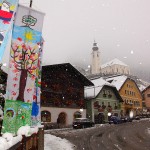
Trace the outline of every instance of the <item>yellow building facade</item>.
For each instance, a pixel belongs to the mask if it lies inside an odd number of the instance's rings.
[[[142,113],[142,95],[137,85],[134,80],[133,80],[129,78],[128,77],[122,85],[119,91],[119,93],[121,96],[124,102],[121,105],[121,113],[124,115],[129,115],[132,110],[134,114],[134,116],[139,115]]]

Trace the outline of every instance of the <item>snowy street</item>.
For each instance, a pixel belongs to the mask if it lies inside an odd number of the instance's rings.
[[[45,150],[100,150],[98,149],[104,150],[108,149],[109,150],[115,149],[116,150],[130,150],[128,149],[137,150],[149,150],[150,144],[149,140],[150,138],[150,119],[146,119],[148,120],[136,121],[131,122],[133,123],[125,123],[117,125],[111,125],[107,124],[103,125],[96,125],[95,127],[83,129],[73,130],[51,130],[45,131]],[[54,135],[56,136],[51,136]]]

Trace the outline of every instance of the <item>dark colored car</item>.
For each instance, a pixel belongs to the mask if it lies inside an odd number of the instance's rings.
[[[134,117],[134,120],[140,120],[140,115],[139,117],[138,115]]]
[[[115,124],[119,124],[123,122],[122,121],[121,118],[120,118],[116,116],[111,116],[108,122],[110,123],[108,124],[113,124],[111,123]]]
[[[93,127],[94,126],[94,122],[93,122],[90,120],[86,118],[76,118],[73,123],[73,125],[72,125],[74,129],[79,129],[84,128]]]
[[[127,116],[123,117],[121,117],[122,123],[128,122],[132,122],[133,119]]]

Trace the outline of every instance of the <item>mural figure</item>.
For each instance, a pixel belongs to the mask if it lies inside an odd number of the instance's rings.
[[[4,21],[10,21],[13,15],[13,11],[11,10],[10,9],[11,4],[9,3],[5,0],[2,2],[2,5],[0,9],[0,19],[2,19]]]

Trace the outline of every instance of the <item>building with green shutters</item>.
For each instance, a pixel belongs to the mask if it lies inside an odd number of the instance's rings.
[[[113,86],[102,78],[94,78],[96,79],[91,79],[91,81],[94,85],[95,86],[85,88],[85,96],[87,107],[87,117],[89,118],[96,123],[104,123],[108,121],[110,116],[108,114],[114,115],[117,116],[121,116],[121,104],[123,101],[120,95],[115,86]]]

